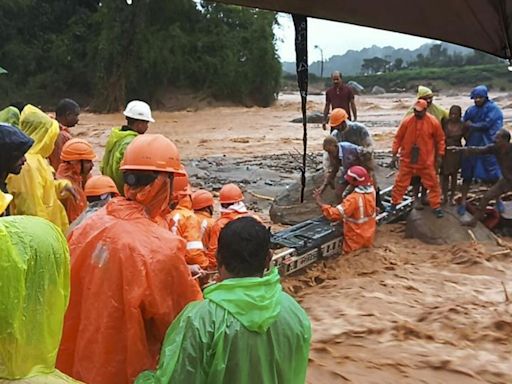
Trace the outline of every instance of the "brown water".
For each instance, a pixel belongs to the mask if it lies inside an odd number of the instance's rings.
[[[375,248],[355,253],[314,267],[300,276],[284,279],[285,287],[296,296],[310,316],[313,326],[313,340],[308,377],[308,383],[468,383],[512,383],[512,303],[505,299],[505,286],[512,297],[512,263],[510,254],[503,254],[504,249],[473,244],[459,244],[448,246],[429,246],[414,240],[404,240],[402,224],[380,227]],[[264,155],[294,153],[302,150],[302,125],[288,122],[301,115],[298,95],[283,95],[273,108],[222,107],[180,112],[155,112],[156,123],[150,126],[149,133],[162,133],[174,140],[179,148],[182,156],[193,169],[196,160],[211,161],[211,173],[201,168],[194,181],[207,185],[216,169],[223,171],[222,180],[240,181],[242,171],[245,184],[256,178],[274,186],[267,191],[271,198],[279,192],[279,175],[275,173],[276,158],[263,156],[255,163],[248,164],[240,159]],[[371,128],[377,148],[388,150],[397,125],[415,96],[411,94],[390,94],[379,96],[364,96],[357,99],[360,120]],[[92,140],[100,159],[110,128],[123,123],[122,114],[98,115],[84,113],[72,134]],[[320,151],[324,132],[318,124],[312,124],[309,129],[310,151]],[[457,103],[465,109],[472,103],[466,96],[441,96],[435,101],[446,107]],[[312,96],[308,105],[309,112],[322,111],[323,96]],[[251,204],[262,209],[259,215],[265,217],[269,202],[255,199]],[[499,105],[509,107],[512,97],[500,93]],[[504,111],[507,123],[512,117],[512,110],[507,107]],[[292,180],[282,177],[283,187]],[[215,156],[215,162],[204,158]]]

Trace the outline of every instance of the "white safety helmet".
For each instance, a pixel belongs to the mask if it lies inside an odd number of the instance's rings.
[[[145,102],[138,100],[131,100],[127,105],[124,112],[123,111],[124,116],[138,120],[141,120],[151,122],[156,122],[152,117],[151,109],[149,105]]]

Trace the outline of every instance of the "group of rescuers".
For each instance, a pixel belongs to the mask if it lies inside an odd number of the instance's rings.
[[[192,191],[176,145],[163,135],[145,133],[154,120],[148,103],[132,100],[125,108],[126,125],[111,130],[98,176],[92,176],[94,149],[86,140],[71,137],[70,129],[78,123],[80,108],[75,101],[66,98],[57,105],[55,119],[32,105],[10,106],[0,112],[0,265],[0,380],[22,383],[265,383],[304,383],[311,337],[310,321],[302,308],[282,289],[276,268],[271,267],[270,232],[245,206],[242,192],[236,184],[225,184],[219,192],[220,218],[213,220],[214,198],[208,190]],[[470,93],[475,105],[469,108],[461,121],[461,107],[452,106],[449,113],[433,103],[433,92],[420,85],[417,100],[399,126],[393,145],[393,164],[400,158],[390,210],[396,210],[411,182],[418,193],[423,185],[435,215],[442,218],[441,191],[437,175],[441,169],[444,200],[453,199],[462,152],[463,208],[471,180],[497,181],[484,197],[473,220],[478,220],[489,201],[512,189],[512,146],[509,132],[502,129],[502,111],[488,98],[486,86],[478,86]],[[326,154],[326,178],[313,195],[327,218],[344,222],[344,253],[373,245],[377,211],[381,209],[372,156],[372,142],[368,130],[356,121],[357,112],[351,91],[347,91],[339,73],[333,73],[334,87],[327,91],[326,116],[332,132],[322,143]],[[336,189],[339,203],[335,208],[322,202],[322,193],[330,186]],[[218,274],[218,282],[201,291],[200,284],[210,274]],[[342,178],[337,184],[336,176],[341,168]]]
[[[12,106],[0,111],[0,179],[1,183],[0,254],[0,382],[120,384],[129,383],[305,383],[311,336],[310,322],[304,310],[282,288],[277,268],[271,267],[270,230],[245,207],[243,192],[234,184],[224,185],[219,192],[220,216],[214,221],[214,196],[207,190],[192,191],[176,145],[163,135],[146,133],[153,118],[149,104],[136,100],[129,102],[124,112],[126,125],[112,129],[100,167],[102,175],[90,175],[96,155],[89,141],[71,137],[70,130],[79,120],[80,108],[74,100],[64,99],[57,106],[54,119],[33,105]],[[201,283],[215,273],[217,282],[201,290]]]
[[[442,204],[457,205],[455,198],[459,169],[463,180],[460,200],[457,209],[463,225],[473,226],[484,218],[487,206],[491,200],[496,200],[496,210],[501,213],[505,208],[500,196],[512,190],[512,147],[510,132],[503,128],[503,113],[494,101],[489,99],[487,86],[477,85],[469,94],[474,103],[465,112],[463,117],[461,106],[453,105],[448,111],[433,102],[434,96],[432,89],[419,85],[416,100],[399,125],[392,146],[392,166],[399,169],[392,190],[392,204],[386,208],[379,199],[380,195],[376,180],[371,136],[365,126],[357,122],[357,111],[352,89],[343,82],[340,72],[335,72],[331,75],[333,86],[326,91],[323,128],[330,125],[330,135],[323,140],[325,176],[323,184],[314,192],[314,196],[325,217],[332,221],[342,221],[344,233],[343,251],[348,252],[371,246],[374,242],[376,227],[376,217],[379,211],[396,212],[408,188],[412,185],[415,209],[422,209],[428,203],[437,218],[443,218]],[[473,180],[492,184],[473,211],[473,218],[465,219],[468,191]],[[322,194],[329,186],[335,190],[338,203],[334,208],[322,201]]]

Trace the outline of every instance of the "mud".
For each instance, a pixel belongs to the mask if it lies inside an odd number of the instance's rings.
[[[443,245],[426,245],[417,240],[405,238],[405,222],[379,228],[375,247],[316,265],[298,276],[284,279],[284,285],[301,303],[311,318],[313,329],[313,340],[307,383],[458,383],[463,384],[486,383],[512,383],[512,303],[505,297],[512,295],[512,263],[509,242],[499,247],[491,243],[461,241]],[[299,178],[299,154],[302,150],[302,125],[289,122],[301,114],[298,94],[286,94],[272,108],[214,107],[177,112],[155,112],[156,123],[150,126],[149,133],[162,133],[175,141],[190,172],[193,188],[204,187],[217,191],[223,183],[230,181],[242,184],[249,206],[268,222],[268,210],[272,201]],[[414,99],[414,94],[388,94],[357,97],[358,118],[371,129],[377,150],[388,150],[398,123]],[[94,144],[100,159],[111,127],[123,124],[122,114],[98,115],[82,113],[80,124],[72,130],[75,136],[86,137]],[[319,154],[325,133],[319,124],[309,124],[308,164],[311,174],[321,166]],[[448,108],[455,103],[466,109],[471,103],[467,95],[453,93],[438,96],[435,101]],[[322,112],[324,96],[310,96],[307,113]],[[512,103],[512,94],[493,94],[500,106]],[[505,123],[510,123],[512,109],[505,109]],[[393,183],[392,175],[387,181]]]

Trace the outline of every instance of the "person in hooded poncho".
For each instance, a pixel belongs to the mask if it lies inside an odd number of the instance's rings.
[[[120,193],[124,195],[124,182],[123,175],[120,169],[120,165],[127,147],[138,135],[144,134],[148,129],[150,123],[155,122],[149,105],[143,101],[133,100],[128,103],[123,113],[126,118],[126,124],[121,127],[117,127],[113,128],[105,146],[105,152],[100,166],[100,170],[102,174],[110,177],[115,183]]]
[[[463,116],[464,126],[467,131],[466,142],[466,147],[482,147],[493,144],[496,133],[503,127],[503,113],[497,104],[488,98],[488,91],[486,85],[479,85],[472,90],[470,96],[474,101],[474,105],[468,108]],[[469,155],[463,156],[462,163],[461,173],[463,180],[462,191],[462,196],[458,211],[461,215],[465,213],[466,198],[472,181],[476,179],[485,182],[496,182],[501,176],[501,172],[495,156],[491,155],[477,156]]]
[[[121,168],[125,179],[125,197],[116,197],[78,226],[67,236],[72,257],[71,272],[71,292],[70,303],[65,319],[63,335],[56,366],[65,373],[89,384],[130,384],[141,371],[156,368],[158,355],[166,330],[172,321],[189,302],[201,299],[202,295],[198,285],[192,277],[185,260],[185,244],[183,240],[170,232],[163,216],[168,209],[172,182],[175,173],[181,173],[178,150],[170,140],[160,135],[140,135],[127,148]]]
[[[0,218],[0,306],[0,382],[5,383],[28,384],[44,383],[48,384],[73,383],[78,382],[55,370],[55,362],[61,338],[64,315],[68,304],[69,292],[69,253],[66,241],[62,233],[56,226],[41,218],[29,216],[12,216]]]
[[[172,324],[167,332],[161,352],[157,371],[145,372],[138,376],[135,384],[172,383],[203,384],[211,383],[220,384],[255,384],[266,383],[299,384],[305,382],[311,336],[311,326],[305,311],[287,294],[283,292],[278,272],[274,269],[264,272],[270,261],[270,232],[253,217],[241,217],[227,224],[220,233],[217,260],[221,281],[204,291],[204,301],[189,304]]]
[[[34,140],[34,143],[26,155],[26,162],[19,175],[10,175],[7,179],[7,189],[14,196],[10,207],[12,215],[30,215],[42,217],[52,222],[65,232],[68,226],[68,220],[64,207],[58,199],[68,194],[74,194],[74,190],[67,180],[54,180],[53,168],[49,165],[47,158],[53,150],[54,144],[59,132],[58,123],[36,107],[28,104],[22,111],[20,119],[20,130]]]
[[[19,174],[26,161],[25,154],[30,148],[33,145],[34,141],[14,126],[7,124],[0,123],[0,216],[9,214],[8,206],[13,199],[12,195],[7,192],[6,179],[9,174]]]
[[[18,109],[13,106],[9,106],[4,109],[0,111],[0,122],[14,126],[18,128],[19,128],[20,113]]]

